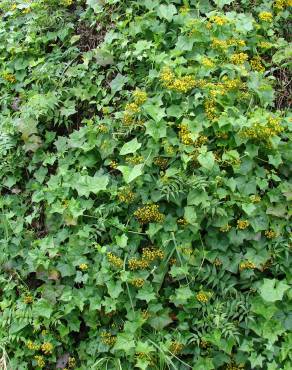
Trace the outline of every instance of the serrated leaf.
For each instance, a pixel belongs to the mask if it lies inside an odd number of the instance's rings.
[[[215,159],[213,153],[211,152],[205,152],[207,153],[202,153],[198,156],[198,160],[202,167],[207,168],[205,169],[211,170],[213,167],[215,163]]]
[[[173,18],[173,17],[177,12],[177,11],[176,7],[172,4],[167,5],[163,4],[159,6],[157,13],[159,17],[160,18],[165,19],[169,22],[171,22]]]

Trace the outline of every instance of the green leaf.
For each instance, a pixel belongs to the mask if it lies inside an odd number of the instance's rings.
[[[177,9],[176,8],[173,4],[167,5],[162,4],[162,5],[159,6],[157,13],[159,17],[160,18],[165,19],[169,22],[171,22],[173,18],[173,16],[177,13]]]
[[[124,155],[132,153],[134,153],[141,147],[141,143],[138,142],[136,137],[130,141],[124,144],[122,148],[121,147],[120,155]]]
[[[209,170],[211,170],[213,167],[215,163],[215,159],[213,153],[211,152],[205,152],[207,153],[202,153],[198,156],[198,160],[199,162],[202,166],[203,167]]]
[[[172,320],[169,316],[168,312],[166,311],[162,312],[158,312],[155,316],[148,320],[149,324],[155,329],[157,330],[161,330],[172,322]]]
[[[84,196],[88,197],[89,196],[91,192],[95,194],[97,194],[101,191],[106,190],[109,181],[109,177],[106,175],[97,176],[97,175],[93,177],[87,175],[83,175],[77,174],[74,177],[74,182],[75,183],[71,184],[72,188],[75,188],[80,196]]]
[[[128,78],[127,77],[122,75],[119,72],[116,77],[111,81],[110,86],[113,94],[114,94],[119,91],[122,90],[123,87],[128,80]]]
[[[117,169],[122,172],[124,180],[127,184],[128,184],[134,180],[141,175],[142,175],[143,171],[143,168],[144,164],[138,164],[140,165],[135,165],[133,168],[128,166],[118,166]]]
[[[218,7],[222,8],[226,5],[232,4],[231,3],[235,0],[214,0],[214,2]]]
[[[134,337],[132,334],[126,333],[118,333],[117,336],[117,340],[113,348],[115,350],[121,350],[125,352],[127,352],[136,346],[135,345]]]
[[[275,279],[264,279],[264,281],[260,287],[259,290],[261,296],[265,301],[270,302],[276,302],[274,301],[282,300],[284,293],[288,290],[290,286],[285,283],[284,281],[280,281]]]
[[[39,299],[33,306],[33,313],[36,318],[39,317],[44,317],[48,319],[50,318],[53,311],[53,308],[51,304],[47,301],[43,299]]]

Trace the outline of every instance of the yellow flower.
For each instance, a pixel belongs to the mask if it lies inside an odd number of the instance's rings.
[[[237,223],[237,229],[242,230],[246,229],[250,224],[249,221],[245,220],[238,220]]]
[[[84,263],[83,263],[79,265],[79,269],[83,271],[89,270],[88,269],[88,265]]]
[[[256,266],[253,262],[249,261],[243,261],[245,262],[241,262],[239,265],[239,271],[242,271],[246,269],[255,269],[256,267]]]
[[[207,303],[209,300],[212,294],[208,292],[200,291],[200,292],[196,294],[196,298],[199,302],[203,303]]]
[[[39,350],[39,345],[36,344],[30,340],[28,340],[26,344],[27,348],[31,350],[35,350],[35,351]]]
[[[219,229],[221,230],[219,231],[224,232],[228,232],[231,228],[232,227],[228,224],[227,224]]]
[[[53,349],[53,345],[50,342],[46,342],[42,344],[41,347],[42,352],[47,355],[51,354]]]
[[[201,62],[203,66],[209,68],[213,68],[215,65],[215,63],[210,59],[206,57],[203,57]]]
[[[252,195],[251,194],[250,199],[252,203],[257,203],[261,201],[261,197],[257,195]]]
[[[225,25],[228,21],[225,17],[221,17],[221,16],[214,15],[209,18],[210,22],[214,23],[219,26],[221,26]]]
[[[182,350],[183,350],[184,346],[182,343],[175,341],[173,341],[170,346],[169,349],[169,351],[175,355],[179,354]]]
[[[189,130],[186,125],[182,124],[180,124],[179,127],[180,131],[179,132],[179,137],[183,144],[187,145],[191,145],[193,144],[193,140],[191,138],[191,134]]]
[[[232,63],[237,65],[242,64],[246,61],[248,60],[248,55],[245,53],[239,53],[231,55],[230,59]]]
[[[214,121],[216,118],[216,104],[214,100],[212,99],[207,99],[204,104],[205,112],[207,117],[210,121]]]
[[[24,303],[27,304],[31,304],[33,301],[33,297],[30,295],[26,295],[24,298]]]
[[[259,56],[255,56],[250,62],[252,69],[259,72],[263,72],[265,71],[265,67],[263,66],[261,58]]]
[[[131,284],[138,288],[141,288],[144,284],[145,280],[144,282],[144,279],[138,278],[134,279],[131,281]]]
[[[35,355],[37,356],[34,356],[35,361],[36,359],[37,365],[38,367],[43,368],[45,366],[45,362],[43,356]]]
[[[161,222],[163,221],[165,216],[161,213],[159,211],[159,206],[155,204],[150,204],[152,205],[147,205],[138,209],[134,212],[134,216],[137,218],[138,222],[142,224],[146,224],[152,222]]]
[[[133,95],[135,104],[140,105],[141,105],[146,102],[147,98],[147,93],[143,91],[139,90],[135,90],[137,91],[134,91]]]
[[[110,252],[106,254],[108,255],[107,256],[109,263],[113,265],[118,268],[122,268],[123,266],[123,260],[119,257]]]
[[[16,79],[14,75],[10,73],[3,73],[2,77],[8,82],[13,83],[17,82],[16,81]]]
[[[114,345],[116,341],[116,336],[113,335],[109,332],[105,332],[101,333],[101,340],[103,344],[110,346]]]
[[[128,203],[126,204],[132,203],[135,199],[136,195],[132,192],[130,188],[126,187],[128,188],[121,189],[119,193],[118,194],[119,201],[122,203]]]
[[[273,18],[273,14],[270,12],[263,12],[259,13],[259,19],[266,22],[272,22]]]
[[[270,239],[276,238],[278,235],[275,231],[271,230],[266,230],[265,233],[264,233],[267,238]]]

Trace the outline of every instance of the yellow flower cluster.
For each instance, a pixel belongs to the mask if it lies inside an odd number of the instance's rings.
[[[212,42],[211,47],[215,49],[219,49],[220,50],[225,51],[230,47],[234,46],[235,47],[245,47],[246,45],[246,44],[245,40],[239,39],[235,39],[235,38],[224,40],[216,38],[212,38]]]
[[[172,354],[177,355],[183,350],[184,346],[183,344],[177,341],[173,341],[170,346],[169,349],[169,350]]]
[[[109,253],[108,251],[107,256],[109,263],[113,265],[118,268],[122,268],[123,266],[123,260],[119,257],[110,252]]]
[[[207,303],[209,300],[211,296],[211,293],[202,291],[200,291],[200,292],[196,294],[196,298],[199,302],[203,303]]]
[[[262,41],[260,42],[256,45],[260,48],[264,49],[268,49],[273,47],[273,44],[269,42]]]
[[[211,343],[202,339],[200,342],[200,344],[199,344],[201,348],[205,349],[209,347],[210,347],[210,345]]]
[[[41,347],[42,352],[47,355],[51,354],[53,350],[53,346],[50,342],[46,342],[42,344]]]
[[[215,63],[210,59],[206,57],[203,57],[201,61],[201,63],[204,67],[209,68],[213,68],[215,65]]]
[[[230,61],[234,64],[239,65],[245,63],[248,59],[248,54],[244,53],[236,53],[232,55],[231,54]]]
[[[251,195],[250,198],[251,202],[254,203],[259,203],[261,201],[261,197],[258,195]]]
[[[43,356],[37,355],[33,357],[35,358],[34,359],[36,360],[37,364],[38,367],[43,368],[45,366],[45,362]]]
[[[200,135],[195,141],[194,143],[196,147],[200,147],[208,142],[208,137],[204,135]]]
[[[253,70],[260,72],[265,72],[265,67],[263,66],[261,58],[259,56],[255,56],[250,62],[250,64]]]
[[[113,168],[113,170],[117,168],[118,167],[118,163],[114,160],[112,160],[109,165],[112,170]]]
[[[250,128],[248,128],[242,131],[241,136],[247,138],[253,139],[259,141],[264,140],[262,141],[267,141],[272,137],[280,134],[284,129],[281,125],[280,123],[280,119],[278,118],[270,117],[265,125],[264,124],[256,123]]]
[[[68,6],[72,5],[73,1],[74,0],[64,0],[62,1],[63,5]]]
[[[140,107],[147,99],[147,93],[140,90],[136,90],[133,94],[134,102],[126,104],[125,109],[123,120],[124,125],[130,125],[134,123],[135,121],[135,115],[139,113],[140,113],[141,109]]]
[[[11,83],[15,83],[16,81],[16,79],[14,75],[10,73],[3,73],[2,76],[7,82]]]
[[[171,90],[177,91],[178,92],[185,93],[192,89],[196,86],[196,82],[193,76],[189,75],[183,76],[185,77],[176,78],[174,74],[171,70],[171,69],[167,67],[162,70],[162,71],[160,75],[160,81],[162,82],[163,86]]]
[[[245,262],[241,262],[239,265],[239,271],[242,271],[248,269],[255,269],[256,267],[256,266],[253,262],[249,261],[243,261]]]
[[[191,145],[193,144],[193,140],[191,139],[190,132],[188,128],[185,124],[180,124],[179,127],[179,137],[182,143],[186,145]]]
[[[115,344],[116,340],[116,336],[113,335],[109,332],[105,332],[101,333],[101,342],[106,345],[111,346]]]
[[[137,288],[141,288],[144,284],[145,280],[144,282],[144,279],[140,278],[136,278],[136,279],[131,280],[131,284],[135,286]]]
[[[216,258],[213,263],[214,265],[218,267],[222,266],[222,261],[218,258]]]
[[[97,128],[98,132],[105,133],[107,133],[109,131],[107,127],[108,126],[103,125],[105,124],[101,124],[97,126]]]
[[[227,224],[226,225],[221,227],[220,230],[222,232],[227,232],[231,229],[231,225]]]
[[[273,5],[275,9],[279,11],[284,9],[286,7],[291,7],[292,5],[292,0],[275,0],[275,1]]]
[[[164,170],[165,169],[166,169],[168,164],[168,160],[166,158],[160,157],[158,157],[154,159],[154,164]]]
[[[259,19],[266,22],[272,22],[273,18],[273,14],[270,12],[265,12],[267,11],[259,13]]]
[[[127,156],[125,160],[127,163],[135,165],[140,164],[144,162],[144,160],[143,156],[137,155],[133,155],[135,156]]]
[[[188,6],[184,5],[185,6],[181,6],[179,9],[179,13],[183,15],[185,15],[189,13],[190,9]]]
[[[142,313],[142,317],[144,320],[148,320],[151,316],[151,314],[146,310],[142,310],[141,315]]]
[[[228,22],[227,18],[220,16],[216,15],[209,17],[209,21],[212,23],[214,23],[219,26],[223,26],[228,23]]]
[[[249,221],[245,220],[238,220],[237,223],[237,229],[242,230],[246,229],[250,224]]]
[[[147,93],[141,90],[135,90],[133,94],[134,102],[139,106],[145,103],[147,99]]]
[[[33,301],[33,297],[30,295],[26,295],[24,298],[24,303],[27,304],[31,304]]]
[[[39,350],[40,346],[32,341],[30,340],[28,340],[26,344],[26,345],[29,350],[33,350],[35,351]]]
[[[128,203],[126,204],[132,203],[135,199],[136,196],[134,192],[133,193],[129,187],[127,187],[123,189],[118,193],[118,198],[121,203]]]
[[[212,99],[207,99],[204,103],[205,112],[207,117],[210,121],[214,121],[216,118],[216,102]]]
[[[143,248],[142,254],[142,258],[141,259],[135,258],[131,258],[128,263],[130,270],[134,270],[145,269],[149,267],[150,263],[151,263],[156,259],[161,259],[161,261],[164,257],[164,252],[159,249],[155,249],[151,247],[146,247],[148,248]]]
[[[68,362],[68,367],[70,368],[74,368],[76,365],[76,359],[73,357],[69,357]]]
[[[229,365],[228,363],[226,370],[242,370],[246,367],[242,364],[237,365],[234,363],[230,363]]]
[[[264,233],[267,238],[270,239],[276,238],[278,234],[276,232],[272,230],[266,230],[265,233]]]
[[[137,219],[140,224],[147,224],[151,222],[163,222],[163,221],[165,217],[162,213],[159,212],[159,205],[153,204],[151,204],[137,209],[134,213],[134,215]]]
[[[79,265],[79,269],[82,271],[84,271],[88,270],[88,265],[84,263],[83,263]]]

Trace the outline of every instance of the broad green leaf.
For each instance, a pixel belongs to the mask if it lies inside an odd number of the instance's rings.
[[[274,302],[280,300],[282,300],[284,293],[288,290],[290,286],[283,281],[281,281],[274,279],[263,279],[263,283],[261,285],[259,289],[259,292],[262,298],[266,301],[270,302]]]
[[[135,347],[134,335],[127,333],[118,333],[116,342],[113,348],[115,349],[113,350],[121,350],[127,353],[130,350]]]
[[[91,193],[97,194],[101,191],[106,190],[109,181],[109,177],[106,175],[101,175],[99,176],[97,175],[93,177],[87,175],[83,175],[77,174],[74,177],[74,182],[70,185],[74,188],[75,188],[80,196],[84,196],[88,197]]]
[[[232,4],[231,3],[235,0],[214,0],[214,2],[218,7],[222,8],[226,5]]]
[[[144,164],[141,164],[137,165],[133,166],[135,167],[125,166],[118,166],[117,169],[122,172],[124,180],[127,184],[128,184],[134,180],[141,175],[142,175],[143,171],[143,168]]]
[[[113,94],[114,94],[119,91],[122,90],[123,87],[128,80],[128,78],[127,77],[122,75],[119,72],[116,77],[111,81],[110,86]]]
[[[202,153],[198,156],[198,160],[199,162],[202,166],[203,167],[209,170],[211,170],[213,167],[215,163],[215,159],[213,153],[211,152],[205,152],[207,153]]]
[[[53,306],[47,301],[43,299],[41,299],[34,303],[33,308],[33,312],[35,317],[44,317],[48,319],[50,318],[53,311]]]
[[[157,13],[159,17],[165,19],[169,22],[171,22],[173,18],[173,17],[177,12],[177,11],[176,7],[172,4],[167,5],[163,4],[159,6],[158,11]]]
[[[141,147],[141,143],[138,142],[137,138],[135,138],[130,141],[124,144],[122,148],[121,147],[120,155],[124,155],[132,153],[134,153]]]

